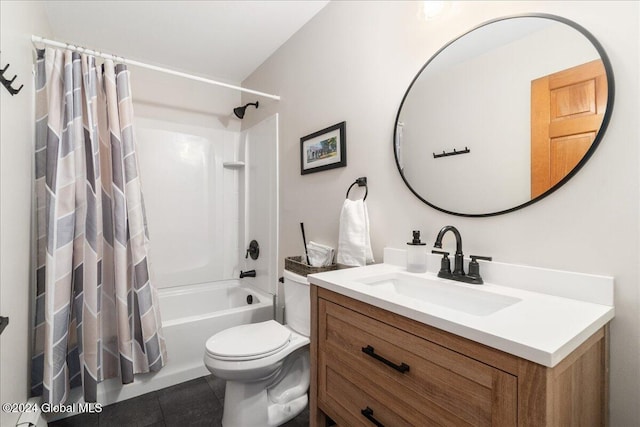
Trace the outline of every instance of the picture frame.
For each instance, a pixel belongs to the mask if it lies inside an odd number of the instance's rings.
[[[300,139],[300,155],[301,175],[347,166],[346,145],[346,122],[344,121],[301,138]]]

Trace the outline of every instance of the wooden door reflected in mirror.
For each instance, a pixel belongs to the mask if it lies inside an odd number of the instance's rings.
[[[590,148],[602,123],[608,93],[605,68],[601,60],[596,60],[551,74],[532,81],[531,86],[531,199],[536,198],[555,186],[570,172],[574,169]]]

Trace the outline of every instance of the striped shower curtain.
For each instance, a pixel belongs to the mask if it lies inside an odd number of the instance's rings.
[[[64,403],[71,387],[82,386],[85,402],[96,402],[96,385],[104,379],[120,376],[123,384],[132,382],[135,373],[157,371],[165,364],[166,354],[155,287],[150,280],[147,251],[148,239],[133,133],[133,114],[128,70],[107,60],[99,67],[94,57],[65,50],[47,49],[38,51],[36,74],[36,112],[35,173],[37,249],[35,312],[31,377],[32,395],[42,395],[45,403]]]

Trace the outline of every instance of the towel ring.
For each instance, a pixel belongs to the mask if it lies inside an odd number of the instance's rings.
[[[360,187],[365,187],[365,194],[363,200],[363,201],[366,200],[368,193],[367,177],[360,177],[355,180],[351,185],[347,191],[346,196],[348,199],[350,190],[357,184],[359,188]]]

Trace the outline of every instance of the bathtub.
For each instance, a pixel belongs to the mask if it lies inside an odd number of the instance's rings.
[[[138,374],[132,384],[122,385],[119,378],[107,380],[98,385],[98,401],[106,405],[210,374],[203,362],[203,358],[206,340],[215,333],[236,325],[266,321],[274,318],[273,296],[243,285],[237,280],[227,280],[200,284],[160,289],[158,295],[167,350],[167,363],[158,373]]]

